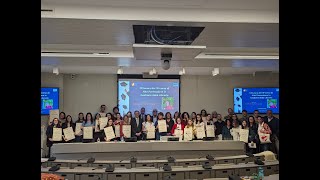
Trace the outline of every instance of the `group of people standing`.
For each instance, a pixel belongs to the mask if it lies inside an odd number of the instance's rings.
[[[215,111],[210,114],[203,109],[197,114],[196,112],[192,112],[190,117],[189,112],[175,112],[173,116],[169,111],[164,114],[154,109],[151,114],[146,114],[144,106],[139,110],[134,111],[133,116],[130,111],[121,117],[118,107],[114,107],[112,113],[106,111],[106,106],[101,104],[100,109],[94,116],[89,112],[84,115],[81,111],[78,115],[78,118],[75,122],[70,115],[67,115],[61,111],[58,118],[53,119],[46,132],[47,138],[47,146],[51,147],[53,143],[87,142],[108,141],[119,141],[123,138],[129,138],[123,131],[123,125],[131,125],[131,132],[130,137],[137,137],[137,140],[148,140],[147,133],[149,128],[154,126],[155,132],[154,139],[159,141],[161,136],[177,136],[176,131],[182,133],[185,128],[192,128],[192,139],[203,139],[198,137],[196,127],[204,126],[206,132],[206,125],[213,125],[214,129],[215,139],[224,140],[239,140],[239,129],[245,129],[249,130],[248,141],[246,145],[248,152],[255,153],[268,150],[276,151],[275,142],[279,140],[279,119],[273,116],[272,111],[268,109],[266,117],[260,116],[258,110],[254,111],[253,115],[249,116],[246,110],[243,109],[241,119],[237,116],[230,107],[228,110],[228,115],[223,118],[220,114]],[[62,141],[57,142],[52,140],[53,128],[67,128],[71,126],[75,134],[75,139],[69,140],[63,136]],[[111,126],[116,133],[116,126],[120,127],[120,136],[113,139],[107,139],[103,128],[110,127]],[[83,127],[93,127],[93,139],[83,139]],[[269,134],[270,143],[261,143],[259,136],[262,134]],[[167,128],[166,132],[159,132],[159,121],[165,121]],[[108,123],[104,127],[100,127],[101,123],[99,119],[102,117],[108,117]],[[81,130],[76,132],[76,123],[80,123]]]

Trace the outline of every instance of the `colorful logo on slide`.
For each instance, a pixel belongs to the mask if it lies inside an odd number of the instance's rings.
[[[53,99],[45,99],[44,101],[43,99],[42,108],[43,109],[53,109]]]
[[[268,99],[267,102],[267,108],[277,108],[277,99]]]
[[[173,110],[174,108],[173,109],[174,102],[174,98],[172,97],[162,97],[162,109],[165,110]]]

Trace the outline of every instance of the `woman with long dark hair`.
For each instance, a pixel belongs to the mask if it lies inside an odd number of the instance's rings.
[[[51,152],[51,148],[54,143],[60,143],[63,141],[53,141],[52,136],[53,138],[53,129],[56,128],[61,128],[61,126],[59,122],[58,118],[54,118],[50,125],[47,128],[46,132],[47,140],[46,144],[49,149],[48,156],[50,157]]]
[[[82,130],[84,126],[85,127],[92,127],[92,128],[94,132],[95,127],[95,123],[91,113],[89,112],[88,112],[85,117],[86,117],[82,125]],[[84,144],[85,143],[89,142],[93,142],[94,139],[83,139]]]
[[[66,122],[62,124],[62,129],[69,128],[67,127],[72,127],[73,133],[75,130],[75,122],[74,124],[71,116],[72,115],[67,115],[66,120]],[[66,139],[63,135],[64,142],[69,143],[73,142],[76,140],[74,139],[70,140]],[[63,134],[64,136],[64,133]]]
[[[75,127],[77,123],[81,123],[81,126],[84,121],[85,120],[84,115],[81,111],[78,115],[78,119],[75,123]],[[83,134],[83,132],[81,128],[80,133],[76,134],[75,135],[75,142],[82,142]]]

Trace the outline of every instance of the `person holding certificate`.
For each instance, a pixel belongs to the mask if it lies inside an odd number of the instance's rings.
[[[232,127],[232,123],[230,119],[227,119],[225,120],[226,124],[227,125],[223,126],[222,131],[222,139],[225,140],[232,140],[232,136],[230,130],[231,132]]]
[[[49,149],[48,155],[50,156],[51,152],[50,154],[51,150],[51,146],[54,144],[52,143],[59,143],[62,141],[53,141],[53,129],[56,128],[61,128],[61,126],[59,122],[58,118],[54,118],[51,124],[51,125],[48,126],[46,132],[47,140],[46,144]]]
[[[78,119],[75,123],[75,142],[82,142],[83,134],[82,130],[81,129],[82,124],[84,121],[84,115],[81,111],[78,115]]]
[[[75,131],[75,125],[76,127],[75,122],[74,124],[71,116],[72,115],[67,115],[66,120],[66,122],[62,124],[62,129],[69,128],[67,127],[72,127],[73,131]],[[74,138],[73,140],[70,140],[66,139],[63,135],[64,142],[67,143],[74,142]],[[64,133],[63,134],[64,136]]]
[[[183,134],[183,131],[185,127],[184,124],[181,123],[181,118],[179,117],[177,117],[176,122],[176,124],[174,124],[171,130],[171,134],[174,136],[178,136],[180,135],[175,134],[175,130],[180,130],[181,132],[180,136],[182,134]]]
[[[99,119],[101,118],[101,114],[100,113],[96,113],[94,121],[95,125],[94,136],[94,141],[97,142],[99,138],[100,141],[104,141],[104,139],[103,134],[104,130],[103,128],[105,127],[100,127],[100,121]]]
[[[108,123],[106,127],[104,128],[108,127],[112,127],[114,132],[115,132],[115,128],[113,122],[113,120],[112,119],[108,119]],[[107,139],[105,132],[104,130],[103,132],[103,137],[104,141],[108,141],[106,142],[111,141],[116,141],[117,138],[109,139]]]
[[[91,113],[89,111],[86,115],[85,121],[83,123],[81,129],[83,129],[83,127],[91,127],[94,131],[95,127],[95,124]],[[89,142],[91,142],[94,140],[92,139],[83,139],[82,143],[83,142],[85,143]]]
[[[195,139],[196,133],[196,127],[194,125],[192,120],[190,119],[189,118],[187,124],[184,129],[187,128],[191,128],[192,132],[192,139]]]
[[[146,122],[143,122],[143,127],[144,139],[155,139],[155,131],[149,131],[151,132],[147,131],[150,130],[155,129],[154,123],[152,122],[151,115],[149,114],[147,114],[146,118]]]
[[[174,120],[173,122],[171,114],[170,112],[167,112],[165,116],[167,127],[167,135],[170,136],[171,135],[171,131],[174,124]]]
[[[241,127],[239,124],[239,121],[236,119],[234,119],[232,123],[233,127],[230,131],[231,134],[233,138],[233,140],[238,141],[240,140],[240,134],[239,134]]]
[[[155,122],[156,130],[156,140],[160,140],[160,136],[166,136],[167,134],[166,120],[164,119],[163,118],[164,114],[161,112],[159,112],[158,115],[158,119],[156,123]],[[166,127],[160,127],[159,125],[161,122],[161,126],[163,125]],[[164,130],[162,132],[162,129],[166,129]]]
[[[128,138],[130,138],[126,136],[123,132],[123,125],[131,125],[129,121],[129,118],[126,114],[123,118],[123,120],[120,124],[120,137]]]
[[[202,119],[201,114],[197,114],[196,117],[196,121],[195,119],[194,125],[197,131],[198,128],[199,132],[201,129],[201,132],[204,132],[197,135],[200,135],[196,137],[198,138],[196,139],[203,139],[201,138],[205,137],[205,127]]]

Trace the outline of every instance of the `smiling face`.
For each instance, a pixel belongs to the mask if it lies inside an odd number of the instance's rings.
[[[200,115],[197,115],[196,117],[197,121],[200,121],[202,119]]]
[[[255,121],[253,117],[251,117],[253,116],[249,117],[249,121],[250,123],[254,123]]]
[[[56,118],[53,119],[53,124],[56,125],[59,123],[59,120]]]
[[[245,127],[247,126],[247,122],[246,121],[242,121],[242,126]]]
[[[178,117],[176,120],[177,125],[178,124],[181,124],[181,118]]]
[[[108,122],[108,126],[112,126],[113,124],[113,123],[112,119],[109,119]]]
[[[69,116],[68,115],[66,119],[67,121],[68,122],[72,122],[72,119],[70,115]]]
[[[151,122],[151,117],[148,113],[147,117],[146,117],[148,122]]]

